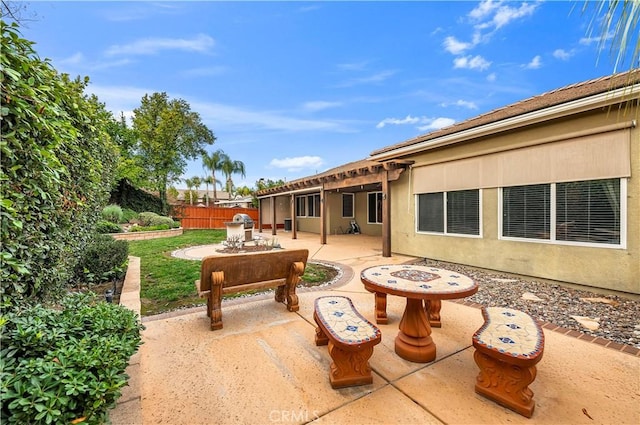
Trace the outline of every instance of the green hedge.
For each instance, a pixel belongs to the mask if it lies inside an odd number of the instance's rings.
[[[0,299],[6,305],[18,304],[23,299],[32,300],[53,299],[63,294],[76,265],[77,258],[89,242],[102,208],[107,202],[119,156],[118,149],[106,130],[113,118],[95,96],[87,96],[84,91],[89,82],[88,78],[71,80],[67,74],[59,74],[48,61],[39,58],[31,42],[22,38],[17,24],[7,25],[4,21],[0,21],[2,35],[0,61],[2,100],[0,127],[0,212],[1,216]]]
[[[135,313],[123,307],[98,300],[97,294],[72,294],[63,299],[61,306],[52,307],[37,305],[22,309],[16,309],[0,316],[0,326],[2,342],[0,353],[1,411],[0,422],[4,424],[69,424],[76,421],[88,424],[102,424],[107,422],[109,410],[114,407],[128,378],[125,372],[129,360],[141,343],[140,331],[144,328],[139,322]]]
[[[74,280],[79,283],[87,283],[92,284],[104,282],[123,277],[128,257],[128,252],[129,246],[127,241],[123,240],[115,240],[112,236],[97,234],[92,242],[87,247],[79,259],[74,275]]]
[[[120,226],[120,225],[104,220],[99,220],[96,226],[96,232],[100,234],[119,233],[123,232],[123,230]]]

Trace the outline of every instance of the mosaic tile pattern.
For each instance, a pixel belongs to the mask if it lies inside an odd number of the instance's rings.
[[[524,358],[533,358],[537,356],[542,352],[544,344],[544,335],[542,330],[528,314],[514,309],[499,307],[483,308],[483,314],[485,318],[485,324],[473,336],[474,341],[489,348],[515,357]]]
[[[326,329],[336,338],[341,341],[348,344],[356,344],[373,340],[380,337],[380,330],[368,321],[358,313],[349,298],[340,296],[328,296],[316,299],[315,304],[315,311],[318,318],[323,324]]]
[[[474,281],[467,276],[448,270],[426,266],[406,265],[387,265],[368,268],[362,271],[361,278],[374,283],[379,286],[387,287],[399,290],[422,293],[453,294],[459,292],[464,292],[477,285]]]

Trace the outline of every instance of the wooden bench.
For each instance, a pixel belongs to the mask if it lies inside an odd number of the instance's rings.
[[[207,297],[207,314],[211,319],[211,330],[221,329],[223,325],[222,321],[221,302],[223,295],[253,290],[260,290],[268,288],[276,288],[275,297],[276,302],[286,302],[288,311],[294,312],[299,310],[298,297],[295,292],[298,284],[306,266],[308,255],[308,249],[299,250],[283,250],[220,256],[209,256],[202,259],[200,279],[195,282],[196,287],[199,297]]]
[[[498,307],[482,308],[482,313],[485,321],[484,325],[473,335],[472,342],[475,348],[474,359],[480,370],[475,386],[476,392],[528,418],[532,417],[535,406],[533,399],[533,393],[527,386],[534,381],[536,376],[536,365],[542,358],[544,346],[544,333],[536,321],[526,313],[514,309]]]
[[[344,387],[371,384],[373,379],[368,361],[373,353],[374,346],[381,342],[381,334],[379,329],[363,317],[355,308],[349,298],[341,296],[328,296],[315,299],[314,318],[317,325],[315,339],[316,346],[328,345],[328,351],[333,361],[330,367],[330,382],[333,389]]]

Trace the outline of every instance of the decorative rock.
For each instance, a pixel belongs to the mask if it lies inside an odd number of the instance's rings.
[[[524,299],[530,301],[543,301],[542,299],[538,297],[534,294],[530,292],[526,292],[522,294],[522,299]]]
[[[611,305],[615,307],[619,305],[619,303],[618,302],[607,298],[597,297],[595,298],[580,298],[581,301],[585,301],[593,303],[603,303]]]
[[[593,319],[588,317],[582,316],[572,316],[570,317],[577,321],[580,325],[590,330],[594,331],[598,329],[600,325],[599,324],[599,318],[597,318]]]

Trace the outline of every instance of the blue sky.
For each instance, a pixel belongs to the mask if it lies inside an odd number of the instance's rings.
[[[36,43],[36,51],[60,72],[90,77],[89,91],[96,94],[114,114],[130,115],[145,94],[166,91],[170,98],[184,98],[218,138],[208,151],[219,149],[245,164],[247,177],[234,176],[234,184],[253,186],[259,178],[289,181],[367,157],[372,151],[560,87],[614,73],[614,58],[607,47],[599,54],[599,26],[589,28],[595,9],[582,13],[583,2],[563,1],[532,2],[500,1],[329,2],[163,2],[30,2],[27,10],[36,17],[23,28],[23,36]],[[191,161],[183,177],[206,176],[201,160]]]

